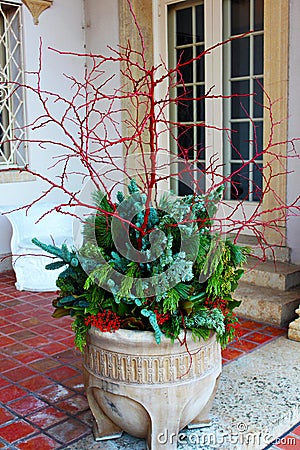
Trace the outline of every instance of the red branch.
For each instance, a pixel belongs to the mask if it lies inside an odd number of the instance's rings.
[[[133,50],[129,41],[125,47],[120,45],[117,49],[108,48],[108,55],[66,52],[52,48],[48,49],[66,59],[70,56],[88,60],[88,67],[80,80],[69,74],[62,75],[70,82],[69,96],[43,89],[43,52],[41,44],[38,70],[31,74],[36,77],[35,85],[14,83],[15,90],[23,88],[33,94],[42,109],[42,114],[24,127],[29,133],[38,133],[40,129],[49,129],[48,138],[30,137],[30,139],[14,137],[13,141],[31,145],[36,144],[41,152],[50,153],[53,162],[44,174],[35,171],[29,166],[25,166],[21,171],[34,175],[46,184],[47,188],[24,207],[28,209],[35,203],[47,198],[54,191],[60,192],[69,199],[56,205],[55,210],[76,216],[73,209],[80,206],[94,211],[94,204],[83,201],[80,194],[81,186],[89,179],[95,190],[101,189],[113,207],[116,188],[124,189],[133,175],[130,165],[131,159],[138,164],[134,176],[138,185],[147,196],[144,221],[139,228],[130,223],[139,233],[138,247],[144,234],[149,233],[147,226],[150,205],[155,197],[157,186],[173,178],[181,180],[189,176],[195,195],[200,193],[195,166],[203,149],[198,149],[196,158],[188,160],[189,147],[182,144],[181,139],[187,131],[198,126],[222,131],[230,137],[231,131],[225,128],[221,130],[212,123],[185,124],[169,119],[168,110],[173,103],[184,105],[191,101],[203,102],[215,98],[243,97],[244,93],[230,96],[211,95],[212,88],[202,96],[197,98],[188,95],[181,71],[189,64],[204,57],[232,39],[216,44],[191,60],[182,62],[180,57],[176,66],[169,69],[163,61],[157,66],[147,68],[144,39],[129,1],[133,19],[140,39],[141,50]],[[256,132],[256,124],[249,118],[254,131],[253,145],[256,150],[252,158],[243,161],[240,168],[225,176],[223,172],[224,166],[219,162],[217,154],[213,155],[203,170],[203,177],[208,176],[213,182],[208,191],[218,188],[222,184],[236,189],[236,177],[243,179],[245,169],[263,160],[261,169],[264,183],[262,188],[250,184],[252,192],[262,192],[250,217],[245,214],[245,199],[232,202],[222,201],[231,209],[227,217],[215,220],[221,232],[235,231],[237,239],[245,231],[255,235],[265,254],[265,249],[270,247],[264,236],[267,228],[274,230],[281,235],[280,222],[290,215],[299,214],[299,195],[290,205],[279,197],[274,188],[274,181],[287,174],[286,158],[300,158],[295,149],[295,139],[278,143],[274,138],[276,128],[282,124],[273,118],[274,103],[260,85],[264,95],[264,109],[268,112],[270,125],[269,138],[265,148],[259,151]],[[172,138],[182,158],[165,148],[160,147],[161,139],[166,133]],[[265,195],[273,195],[277,206],[266,211],[262,207]],[[69,188],[69,180],[73,175],[79,179],[78,190],[74,192]],[[118,211],[114,208],[113,212],[100,211],[125,223],[129,222],[119,216]],[[290,145],[288,156],[281,155],[277,150],[280,145]],[[168,80],[168,86],[163,97],[159,96],[160,88]],[[120,73],[122,77],[121,86],[116,86],[115,73]],[[175,88],[181,85],[184,94],[174,97]],[[279,162],[280,170],[275,173],[271,168],[274,161]],[[116,65],[114,71],[107,72],[107,63]],[[232,147],[242,161],[241,152],[231,143]],[[8,167],[6,171],[21,170]],[[176,129],[181,129],[177,137]],[[123,147],[123,157],[119,150]],[[126,126],[128,133],[123,134]]]

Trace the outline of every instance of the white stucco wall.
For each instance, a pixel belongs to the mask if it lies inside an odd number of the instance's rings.
[[[86,40],[86,51],[96,56],[96,61],[97,62],[101,61],[101,54],[105,57],[117,57],[113,50],[119,50],[119,0],[85,0]],[[101,89],[105,94],[114,95],[115,90],[120,89],[120,66],[119,62],[107,62],[101,66],[101,70],[104,72],[94,84],[103,84],[104,80],[111,78],[108,84],[106,84]],[[114,100],[113,109],[115,111],[113,115],[114,123],[113,127],[107,119],[104,126],[108,137],[111,141],[118,141],[118,132],[122,135],[122,117],[120,111],[122,107],[121,102]],[[100,175],[104,185],[101,189],[111,188],[117,182],[121,182],[121,173],[110,166],[108,162],[104,165],[96,167],[101,174],[109,173],[107,177]],[[114,163],[121,167],[124,163],[123,158],[123,150],[122,145],[112,145],[109,151],[110,156],[114,158]],[[99,101],[96,107],[101,111],[111,110],[111,102]],[[96,132],[100,137],[104,130],[102,126],[98,126]],[[87,67],[90,69],[93,63],[92,59],[87,58]],[[122,190],[121,184],[113,191]],[[95,142],[95,147],[98,151],[99,145]],[[98,120],[99,118],[96,114],[93,119]],[[117,134],[115,128],[118,130]]]
[[[107,1],[103,0],[85,0],[86,31],[86,40],[87,50],[93,53],[98,53],[107,54],[108,52],[107,45],[116,48],[119,43],[119,19],[118,0],[111,0]]]
[[[300,20],[300,4],[299,0],[290,0],[290,40],[289,83],[289,110],[288,129],[289,139],[300,138],[300,87],[299,83],[300,77],[300,30],[299,26]],[[295,142],[298,158],[290,158],[288,161],[288,169],[291,173],[288,174],[287,181],[287,200],[290,205],[300,194],[300,142]],[[291,254],[292,262],[296,263],[300,263],[300,210],[293,215],[290,215],[287,224],[287,243],[291,250]],[[300,207],[300,201],[297,206]]]
[[[57,90],[64,95],[68,95],[70,89],[68,84],[61,75],[65,72],[71,73],[75,76],[82,76],[84,68],[84,61],[74,57],[68,57],[68,67],[66,67],[66,59],[48,50],[48,46],[61,50],[80,52],[84,51],[84,27],[83,0],[54,1],[51,8],[42,13],[37,26],[33,24],[33,19],[27,8],[23,6],[23,17],[24,55],[25,71],[36,71],[38,67],[40,37],[42,41],[43,52],[43,87],[48,90]],[[0,183],[0,205],[9,205],[13,204],[22,205],[27,203],[38,196],[44,186],[40,180],[14,183]],[[50,173],[47,169],[50,163],[53,163],[52,157],[55,149],[40,150],[36,145],[29,145],[30,166],[41,173]],[[10,252],[10,225],[7,219],[0,216],[0,255]],[[38,114],[39,108],[32,96],[28,96],[26,104],[27,108],[27,122],[30,123]],[[35,136],[49,138],[49,129],[42,129]],[[27,82],[31,83],[35,77],[27,75]],[[48,199],[56,202],[57,192]],[[33,136],[30,130],[28,138]],[[55,175],[54,169],[51,176]]]
[[[84,74],[86,59],[73,56],[62,56],[48,50],[48,46],[59,50],[83,53],[87,52],[108,54],[107,44],[116,48],[119,42],[119,27],[118,0],[65,0],[54,2],[51,8],[42,13],[39,19],[39,26],[34,26],[32,17],[26,7],[23,6],[24,40],[24,48],[25,70],[28,72],[37,70],[39,62],[39,55],[40,37],[42,40],[43,52],[43,88],[52,92],[58,92],[67,98],[70,94],[70,83],[62,76],[63,72],[78,78]],[[42,190],[46,188],[46,184],[38,180],[32,181],[0,184],[0,205],[23,205],[31,202],[33,198],[38,197]],[[53,164],[54,148],[41,149],[35,144],[29,144],[30,167],[39,173],[53,177],[59,174],[59,170],[48,171],[48,167]],[[10,252],[10,244],[11,228],[8,219],[0,215],[0,256]],[[27,109],[27,123],[31,123],[38,116],[41,109],[33,96],[29,94],[26,99]],[[39,137],[47,139],[52,138],[57,131],[51,125],[37,131],[35,135],[30,130],[28,138]],[[118,67],[108,65],[105,70],[116,75],[112,84],[119,87],[120,83]],[[81,188],[79,177],[74,177],[70,179],[70,187],[77,190]],[[48,197],[49,201],[58,202],[62,197],[57,190]],[[122,156],[122,148],[115,148],[113,154]],[[27,75],[27,83],[33,83],[35,78],[31,75]],[[54,107],[59,111],[59,104]],[[73,167],[76,171],[76,161]]]

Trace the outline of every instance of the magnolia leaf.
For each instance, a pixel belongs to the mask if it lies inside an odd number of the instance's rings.
[[[67,297],[60,298],[58,302],[57,301],[57,306],[59,307],[71,305],[76,301],[75,297],[71,296],[65,296]]]
[[[142,320],[134,317],[127,317],[127,318],[121,321],[121,328],[129,328],[141,330],[145,329],[145,326]]]
[[[53,318],[59,318],[69,315],[69,310],[61,307],[62,308],[56,308],[56,309],[52,315]]]
[[[206,292],[204,291],[202,292],[201,292],[190,297],[190,301],[194,302],[196,301],[205,300],[205,299],[207,296]]]
[[[190,315],[192,313],[194,304],[192,301],[182,301],[184,302],[180,302],[180,306],[183,311],[184,311],[186,315]]]
[[[235,308],[239,307],[242,302],[243,301],[234,300],[232,300],[228,302],[228,308],[229,310],[233,310]]]

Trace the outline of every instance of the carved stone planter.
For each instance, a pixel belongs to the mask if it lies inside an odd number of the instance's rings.
[[[109,439],[121,436],[123,430],[136,437],[146,439],[148,448],[154,450],[162,449],[168,450],[177,448],[176,437],[179,431],[186,426],[195,428],[207,422],[210,408],[216,390],[217,380],[221,372],[221,350],[214,334],[206,341],[193,341],[189,333],[187,339],[189,352],[175,340],[173,345],[169,339],[164,338],[159,346],[156,342],[152,332],[125,330],[121,329],[114,333],[104,333],[92,327],[88,334],[84,360],[84,377],[88,401],[95,420],[94,427],[95,440]]]

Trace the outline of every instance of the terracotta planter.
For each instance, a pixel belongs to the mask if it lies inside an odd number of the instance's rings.
[[[162,449],[167,450],[177,448],[176,437],[179,431],[186,426],[195,427],[200,426],[207,421],[210,408],[216,390],[217,380],[221,372],[221,350],[214,334],[206,341],[194,342],[189,333],[187,337],[188,347],[191,357],[187,352],[185,346],[181,346],[176,340],[173,345],[169,339],[163,339],[160,345],[156,343],[152,332],[125,330],[121,329],[114,333],[103,333],[92,327],[88,335],[84,359],[84,378],[89,405],[95,419],[94,434],[96,440],[110,439],[121,436],[123,430],[136,437],[146,439],[148,448],[154,450]]]

